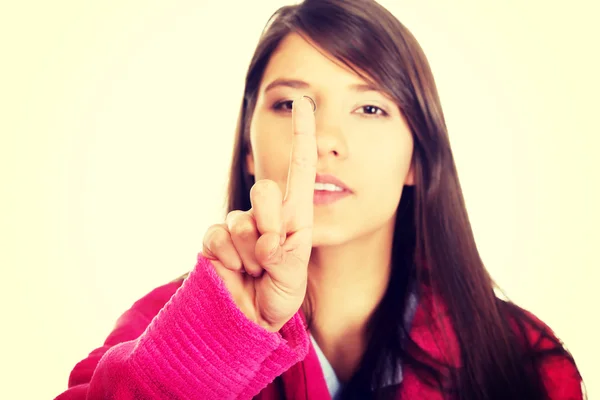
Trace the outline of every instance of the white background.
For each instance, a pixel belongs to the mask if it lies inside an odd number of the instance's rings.
[[[93,2],[59,0],[0,4],[0,63],[1,285],[0,398],[49,399],[65,390],[70,369],[93,349],[101,345],[121,313],[145,293],[193,268],[207,226],[222,221],[226,178],[245,71],[263,26],[282,1],[183,1],[113,0]],[[381,1],[412,31],[422,45],[430,61],[439,88],[471,220],[481,254],[492,275],[513,300],[537,314],[555,330],[575,356],[588,387],[590,399],[600,396],[597,337],[599,244],[598,138],[599,80],[597,8],[595,1],[559,1],[392,0]]]

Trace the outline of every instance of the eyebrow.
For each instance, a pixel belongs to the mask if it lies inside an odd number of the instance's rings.
[[[267,85],[264,91],[266,93],[275,88],[280,87],[289,87],[299,89],[305,89],[310,88],[310,84],[304,81],[300,80],[283,78],[280,78],[273,81]],[[357,92],[366,92],[371,91],[382,92],[379,88],[371,84],[366,84],[353,84],[348,86],[348,88]]]

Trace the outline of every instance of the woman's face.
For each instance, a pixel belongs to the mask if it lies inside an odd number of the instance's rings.
[[[318,153],[317,174],[333,174],[351,190],[350,194],[328,204],[316,202],[314,206],[313,247],[339,245],[374,233],[380,230],[393,231],[395,216],[404,185],[414,184],[411,164],[413,149],[413,139],[408,126],[397,105],[383,94],[368,87],[368,83],[297,34],[290,34],[282,42],[269,61],[262,80],[250,128],[251,152],[246,159],[249,171],[257,180],[268,179],[275,181],[285,194],[292,139],[292,101],[305,94],[316,101],[317,109],[315,116]]]

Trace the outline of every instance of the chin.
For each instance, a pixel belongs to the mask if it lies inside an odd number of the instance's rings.
[[[312,247],[334,246],[342,244],[349,241],[350,237],[348,236],[348,232],[338,228],[328,227],[322,227],[314,226],[313,231],[313,240]]]

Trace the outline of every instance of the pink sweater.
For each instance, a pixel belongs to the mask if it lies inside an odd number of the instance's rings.
[[[115,327],[102,346],[76,365],[71,373],[67,390],[58,396],[55,400],[130,399],[258,399],[262,400],[295,399],[330,399],[318,358],[310,341],[303,315],[299,312],[277,333],[271,333],[248,319],[239,311],[226,287],[208,260],[199,253],[197,265],[185,281],[175,281],[156,289],[138,301],[120,317]],[[555,357],[544,364],[541,371],[552,400],[582,400],[579,372],[567,359]],[[448,321],[442,318],[440,327],[431,327],[428,311],[431,298],[424,296],[417,308],[411,328],[411,337],[435,358],[445,358],[451,354],[440,354],[439,340],[453,340],[453,333]],[[398,389],[398,399],[442,399],[442,394],[423,383],[410,368],[405,368],[403,382]],[[540,334],[532,329],[529,339],[535,344]],[[539,346],[551,345],[542,341]]]
[[[180,282],[158,288],[155,293],[140,300],[120,318],[115,329],[107,339],[104,346],[92,352],[90,356],[77,365],[70,376],[69,389],[56,399],[138,399],[142,398],[223,399],[249,399],[307,354],[309,345],[309,337],[303,320],[298,313],[277,333],[272,333],[247,319],[236,306],[227,289],[206,258],[199,255],[197,265],[173,296],[172,287]],[[144,322],[150,323],[146,328]]]

